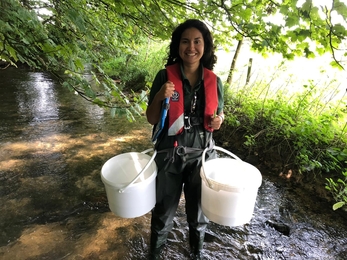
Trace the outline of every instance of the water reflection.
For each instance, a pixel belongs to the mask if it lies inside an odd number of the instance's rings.
[[[117,154],[133,151],[139,152],[151,147],[149,138],[151,129],[144,119],[139,119],[135,125],[121,118],[111,119],[102,109],[76,97],[61,87],[46,74],[33,72],[8,70],[0,72],[0,116],[2,124],[0,126],[0,258],[5,260],[22,259],[146,259],[149,241],[150,213],[134,219],[122,219],[111,213],[108,207],[105,190],[100,177],[101,167],[108,159]],[[259,191],[253,218],[250,223],[243,226],[231,228],[211,223],[207,231],[204,255],[209,259],[347,259],[347,225],[345,216],[331,211],[331,206],[290,183],[273,179],[271,175],[265,175]],[[188,232],[184,207],[184,198],[182,198],[174,222],[174,228],[169,236],[168,245],[163,252],[162,259],[189,259]]]
[[[54,82],[46,75],[42,73],[33,73],[29,73],[30,78],[28,82],[22,84],[20,87],[26,89],[18,95],[18,109],[22,116],[30,116],[32,117],[31,121],[33,122],[45,120],[58,120],[58,109],[57,98],[55,94],[54,87]]]

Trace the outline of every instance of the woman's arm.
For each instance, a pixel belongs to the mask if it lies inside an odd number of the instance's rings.
[[[210,124],[213,129],[216,130],[220,129],[221,126],[224,120],[224,114],[223,110],[224,104],[224,94],[223,85],[221,80],[218,76],[217,78],[217,82],[218,100],[218,104],[217,115],[212,117],[211,120]]]
[[[150,124],[154,125],[158,123],[160,115],[161,107],[163,99],[162,100],[160,96],[158,96],[159,91],[155,96],[151,104],[147,107],[146,114],[147,120]]]

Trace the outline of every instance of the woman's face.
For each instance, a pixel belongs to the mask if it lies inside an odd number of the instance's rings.
[[[184,65],[199,65],[201,59],[204,53],[204,40],[201,32],[197,29],[192,27],[187,29],[182,33],[179,46],[179,55],[183,61]]]

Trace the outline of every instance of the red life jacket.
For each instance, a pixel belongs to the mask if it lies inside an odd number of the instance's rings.
[[[184,126],[184,98],[183,85],[181,73],[180,64],[176,63],[168,66],[166,68],[168,80],[172,81],[175,86],[175,91],[174,95],[170,99],[170,107],[168,113],[169,120],[168,135],[173,136],[182,133]],[[203,73],[204,77],[203,81],[204,85],[205,97],[204,122],[204,126],[207,131],[213,132],[213,128],[209,127],[210,120],[216,111],[218,106],[217,80],[217,76],[210,70],[203,68]]]

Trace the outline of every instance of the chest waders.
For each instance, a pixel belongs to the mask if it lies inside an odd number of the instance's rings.
[[[205,234],[205,230],[209,221],[202,212],[201,205],[201,183],[200,170],[202,162],[202,158],[203,148],[192,148],[177,145],[175,148],[159,151],[155,160],[159,169],[156,180],[156,205],[152,212],[151,227],[151,249],[159,248],[165,244],[167,239],[168,233],[173,229],[173,221],[181,196],[183,188],[185,200],[185,209],[187,217],[187,221],[189,226],[189,243],[192,250],[197,252],[202,249]],[[207,160],[216,157],[215,150],[210,150],[206,156]],[[213,147],[213,142],[211,139],[211,146]]]
[[[173,227],[173,221],[180,199],[183,190],[185,198],[185,207],[189,229],[189,243],[191,248],[194,253],[198,253],[202,248],[208,220],[204,215],[201,208],[201,183],[200,170],[202,162],[202,154],[207,145],[212,148],[214,144],[212,138],[212,133],[206,130],[204,124],[204,117],[195,117],[185,114],[184,129],[181,134],[174,136],[160,136],[156,144],[157,154],[155,160],[159,170],[156,179],[156,205],[152,212],[151,227],[151,239],[150,244],[152,253],[160,250],[166,242],[169,233]],[[215,150],[210,150],[206,156],[207,160],[216,157]],[[187,148],[187,143],[193,144]],[[172,104],[170,100],[170,105],[169,114]],[[166,127],[163,131],[167,131],[168,125]],[[215,89],[218,85],[215,81]]]

